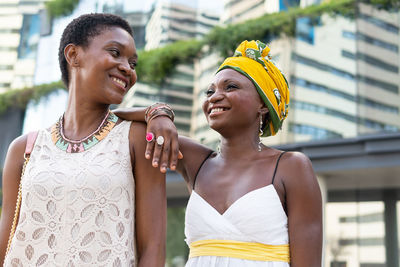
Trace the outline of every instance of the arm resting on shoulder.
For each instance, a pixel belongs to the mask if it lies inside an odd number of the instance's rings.
[[[154,142],[146,144],[146,156],[149,160],[152,153],[153,153],[152,163],[154,168],[160,166],[160,170],[166,170],[169,161],[171,170],[175,170],[181,174],[188,185],[189,192],[191,191],[193,179],[201,164],[210,153],[211,149],[189,138],[182,136],[178,137],[176,129],[172,121],[167,116],[161,116],[152,120],[147,127],[147,132],[153,132],[156,137],[160,135],[164,136],[165,140],[162,152],[157,146],[154,146]],[[144,122],[145,108],[125,108],[114,111],[116,115],[124,119],[128,120]],[[183,153],[183,158],[179,156],[179,151]]]
[[[180,150],[184,156],[180,161],[179,159],[176,171],[180,173],[185,180],[189,191],[190,193],[193,187],[193,182],[196,175],[201,165],[208,155],[213,152],[211,149],[203,145],[202,145],[190,138],[182,136],[179,136],[179,144]]]
[[[179,151],[178,136],[176,127],[170,117],[166,116],[158,116],[150,121],[147,125],[146,129],[146,133],[154,133],[154,139],[162,135],[165,140],[163,146],[155,145],[156,141],[148,142],[144,153],[142,154],[148,159],[152,159],[152,167],[160,167],[160,171],[164,173],[166,172],[168,167],[175,171],[178,160],[183,157]],[[145,112],[146,108],[138,107],[136,108],[120,108],[113,111],[120,118],[131,121],[141,122],[145,122]],[[142,140],[146,140],[144,136]]]

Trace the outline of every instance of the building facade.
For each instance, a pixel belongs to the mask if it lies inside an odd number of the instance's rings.
[[[146,38],[145,50],[155,49],[180,40],[185,40],[199,38],[203,37],[212,28],[219,23],[219,15],[211,12],[199,9],[195,7],[173,1],[158,1],[155,7],[151,12],[150,18],[146,27]],[[152,85],[139,82],[134,86],[125,99],[123,106],[127,107],[132,106],[147,106],[155,102],[165,102],[171,105],[175,112],[175,123],[180,134],[189,136],[191,131],[192,113],[194,85],[196,82],[194,71],[194,62],[190,62],[176,66],[174,73],[164,80],[161,85]]]
[[[171,0],[167,1],[162,0],[158,1],[153,10],[146,28],[146,42],[145,49],[148,50],[157,48],[176,41],[199,38],[203,37],[213,27],[219,22],[219,14],[213,13],[209,11],[201,10],[188,4],[184,4]]]
[[[34,75],[37,50],[41,28],[39,10],[44,8],[43,0],[35,0],[31,1],[21,0],[5,0],[0,2],[0,89],[0,93],[7,91],[11,89],[20,88],[33,85],[33,79]]]
[[[366,5],[360,5],[356,19],[323,15],[315,22],[306,17],[297,19],[296,38],[282,38],[271,40],[262,40],[270,45],[272,57],[289,81],[291,96],[289,115],[280,133],[264,140],[264,144],[277,144],[311,140],[352,137],[362,134],[378,132],[394,132],[400,129],[399,59],[398,48],[400,44],[399,31],[400,18],[398,13],[378,10]],[[192,136],[202,142],[213,147],[218,143],[215,134],[210,131],[200,109],[204,96],[203,92],[208,85],[221,59],[212,60],[216,55],[209,55],[197,60],[195,96],[194,102]],[[230,0],[226,2],[222,21],[232,23],[240,23],[252,16],[258,16],[270,12],[285,11],[291,6],[315,4],[319,1],[246,1]]]

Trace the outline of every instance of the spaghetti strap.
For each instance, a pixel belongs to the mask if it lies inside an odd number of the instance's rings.
[[[274,182],[275,177],[277,170],[279,162],[281,158],[287,151],[283,151],[279,156],[277,160],[273,175],[271,184],[275,183]]]
[[[214,151],[211,151],[205,158],[199,167],[197,171],[193,181],[193,185],[192,190],[194,190],[195,186],[195,181],[196,183],[197,176],[199,172],[206,160],[210,157],[213,152],[214,154]]]

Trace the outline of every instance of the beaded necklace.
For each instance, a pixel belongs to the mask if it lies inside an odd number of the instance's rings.
[[[117,116],[109,110],[106,115],[97,129],[89,135],[79,140],[72,140],[65,137],[63,124],[64,118],[63,114],[58,121],[52,126],[51,131],[51,135],[53,143],[60,149],[68,153],[75,153],[84,152],[98,143],[108,135],[108,134],[113,128],[118,120]]]

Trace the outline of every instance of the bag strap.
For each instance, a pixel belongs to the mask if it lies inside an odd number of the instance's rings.
[[[27,141],[25,151],[25,156],[30,155],[34,147],[34,144],[36,140],[38,133],[38,131],[34,131],[29,133],[28,134]]]
[[[17,199],[16,206],[14,214],[14,216],[11,228],[6,251],[6,255],[7,255],[10,249],[13,237],[15,233],[16,227],[18,220],[22,197],[22,178],[24,175],[26,166],[29,160],[32,151],[39,131],[35,131],[33,132],[28,133],[27,139],[24,156],[25,161],[24,162],[21,173],[21,176],[18,189]]]

